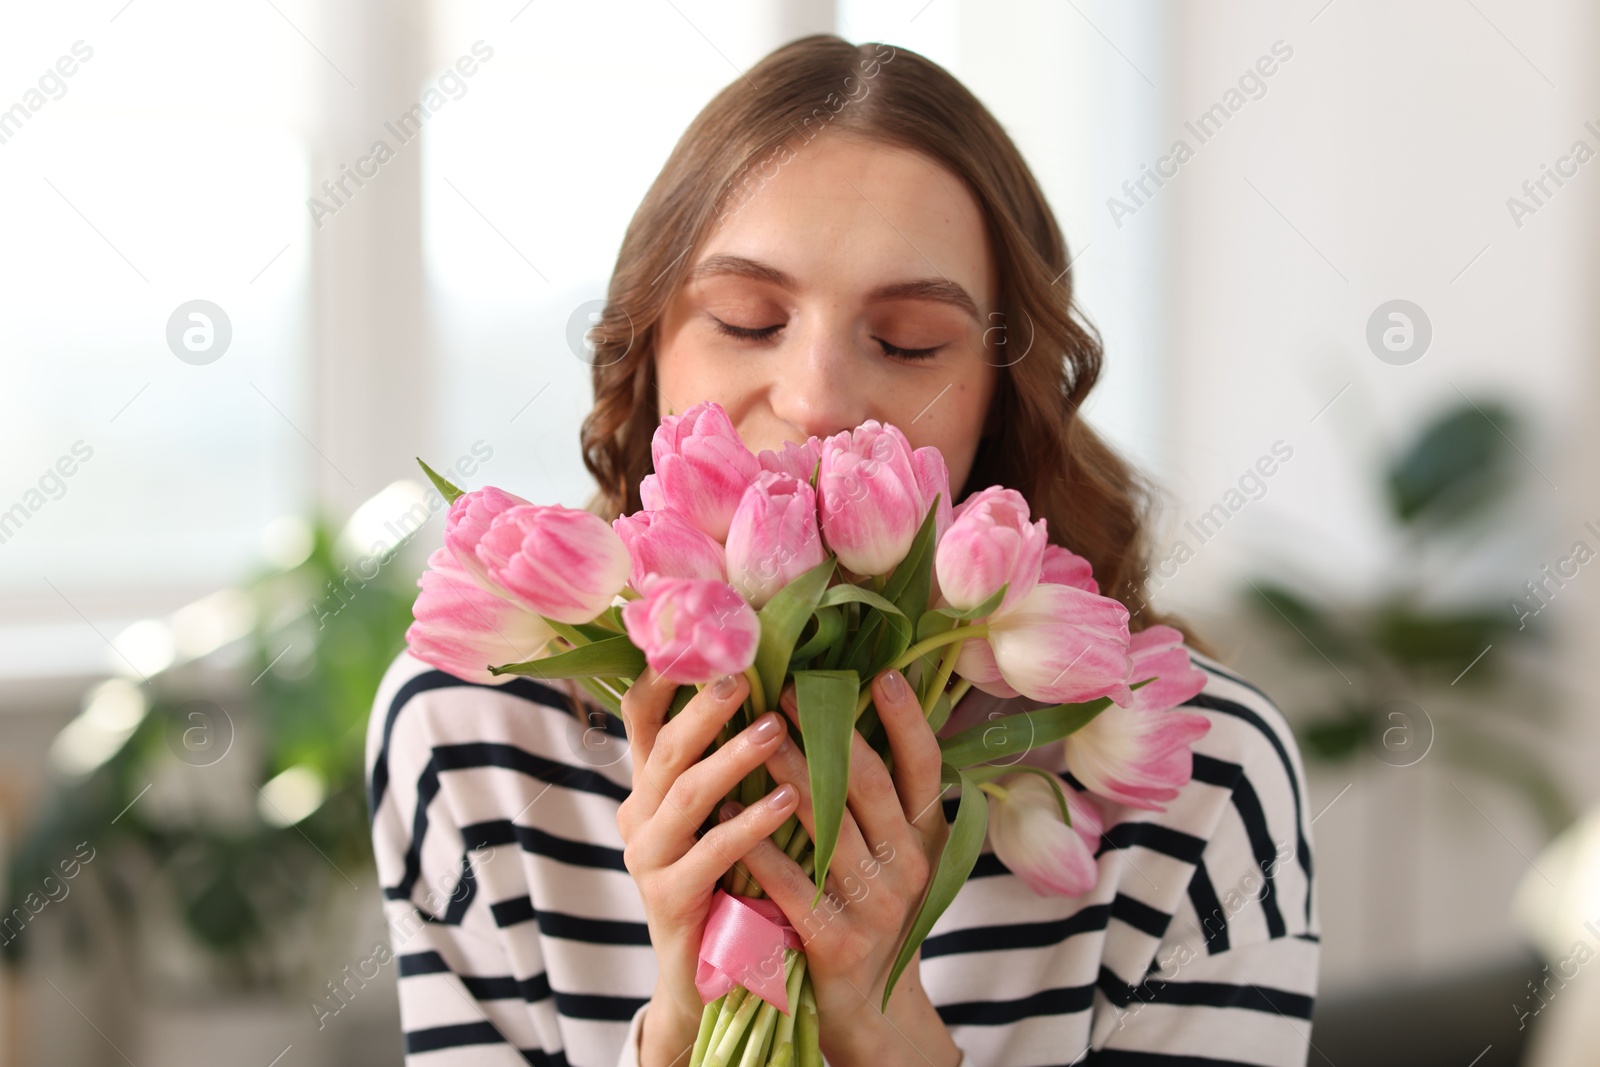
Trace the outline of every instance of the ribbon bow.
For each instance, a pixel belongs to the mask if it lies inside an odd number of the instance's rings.
[[[780,908],[770,899],[731,895],[720,888],[715,892],[700,949],[695,983],[704,1003],[709,1003],[739,985],[786,1014],[790,1014],[785,980],[783,948],[803,949],[803,942]]]

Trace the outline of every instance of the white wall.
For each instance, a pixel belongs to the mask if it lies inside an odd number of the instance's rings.
[[[1446,593],[1509,597],[1519,591],[1506,574],[1532,576],[1600,512],[1595,476],[1595,241],[1600,162],[1591,162],[1517,228],[1505,201],[1580,138],[1599,150],[1600,106],[1592,73],[1597,29],[1594,8],[1576,2],[1416,4],[1316,0],[1292,5],[1251,3],[1174,8],[1175,110],[1169,136],[1199,143],[1180,124],[1218,101],[1244,70],[1280,39],[1293,49],[1260,99],[1248,100],[1156,196],[1169,217],[1141,211],[1128,227],[1173,226],[1171,347],[1163,369],[1173,427],[1173,527],[1212,505],[1275,440],[1294,448],[1261,500],[1249,503],[1162,590],[1165,601],[1201,619],[1222,619],[1247,573],[1297,573],[1335,597],[1357,597],[1382,587],[1389,550],[1371,471],[1385,449],[1401,442],[1438,408],[1488,394],[1522,408],[1528,420],[1514,443],[1528,457],[1517,474],[1524,528],[1486,560],[1440,560]],[[1511,890],[1541,842],[1537,827],[1513,800],[1432,759],[1403,774],[1369,759],[1355,772],[1317,773],[1312,789],[1315,810],[1355,783],[1317,825],[1326,987],[1468,964],[1517,948],[1505,911]],[[1594,798],[1593,648],[1600,579],[1589,576],[1554,613],[1571,652],[1559,680],[1574,718],[1555,757],[1579,798]],[[1435,328],[1431,350],[1404,367],[1380,362],[1365,345],[1364,326],[1375,306],[1396,297],[1421,304]],[[1227,627],[1232,652],[1276,692],[1340,693],[1346,683],[1315,656],[1291,662]]]

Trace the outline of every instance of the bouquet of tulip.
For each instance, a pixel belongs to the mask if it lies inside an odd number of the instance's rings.
[[[610,524],[586,511],[532,504],[494,487],[463,493],[423,466],[450,503],[443,546],[430,557],[407,638],[414,655],[461,677],[493,684],[517,675],[574,679],[611,711],[646,665],[681,685],[669,716],[718,676],[740,672],[750,680],[746,708],[724,729],[719,745],[761,714],[792,683],[800,729],[793,739],[808,759],[816,839],[791,815],[772,840],[813,877],[820,900],[845,809],[853,730],[892,762],[871,698],[870,679],[890,666],[904,672],[936,733],[969,687],[1051,705],[997,718],[941,739],[944,784],[961,787],[954,823],[884,990],[884,1007],[904,967],[969,876],[987,833],[997,856],[1040,894],[1079,895],[1093,888],[1103,815],[1088,794],[1063,789],[1059,775],[1017,762],[1031,748],[1064,742],[1068,769],[1085,789],[1115,803],[1159,810],[1191,776],[1191,745],[1208,727],[1202,716],[1172,711],[1204,686],[1176,629],[1159,625],[1130,636],[1126,607],[1100,594],[1087,561],[1047,541],[1046,524],[1014,489],[987,487],[952,510],[947,467],[936,448],[912,449],[900,430],[870,420],[854,430],[752,455],[721,408],[708,402],[662,422],[652,441],[654,471],[639,486],[643,509]],[[821,1065],[817,1017],[801,939],[779,909],[735,866],[715,895],[696,976],[706,1008],[690,1066]],[[770,775],[758,766],[729,798],[751,804],[771,789]]]

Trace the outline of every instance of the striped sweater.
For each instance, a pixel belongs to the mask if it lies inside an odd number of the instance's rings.
[[[1212,729],[1195,746],[1193,779],[1162,814],[1107,805],[1096,887],[1081,898],[1040,897],[999,863],[986,842],[971,876],[922,945],[921,976],[967,1067],[1300,1065],[1306,1062],[1319,950],[1306,789],[1300,757],[1282,714],[1262,692],[1207,657],[1194,656],[1208,684],[1186,707],[1209,717]],[[402,652],[380,683],[368,732],[367,761],[373,842],[398,974],[407,1063],[416,1067],[531,1063],[578,1067],[636,1066],[643,1015],[658,975],[640,895],[624,865],[616,809],[630,791],[632,768],[622,723],[596,709],[585,726],[564,692],[521,677],[502,687],[466,683]],[[940,732],[946,735],[993,714],[1002,703],[973,691]],[[1056,744],[1028,755],[1075,787]],[[942,802],[953,820],[957,790]]]

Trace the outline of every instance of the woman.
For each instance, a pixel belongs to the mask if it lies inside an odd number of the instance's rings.
[[[629,225],[612,280],[582,442],[606,518],[636,510],[658,419],[708,400],[722,404],[753,451],[835,433],[874,417],[943,452],[957,497],[995,483],[1020,490],[1056,541],[1091,561],[1102,592],[1127,604],[1135,631],[1162,621],[1141,596],[1147,542],[1141,482],[1076,414],[1099,373],[1100,345],[1072,314],[1065,242],[1033,177],[996,120],[946,71],[912,53],[816,35],[779,49],[721,92],[687,130]],[[419,1063],[687,1064],[701,1012],[694,981],[699,940],[716,882],[737,860],[803,929],[810,897],[795,866],[765,838],[795,810],[810,827],[804,756],[785,740],[793,717],[770,713],[706,760],[698,757],[746,696],[742,677],[708,687],[667,723],[672,684],[646,674],[626,696],[623,722],[527,678],[496,686],[469,683],[402,654],[378,691],[368,743],[375,850],[393,935],[408,1056]],[[830,1064],[1304,1064],[1318,953],[1302,768],[1283,716],[1261,692],[1197,653],[1208,682],[1186,709],[1210,720],[1187,782],[1163,812],[1106,804],[1094,888],[1081,896],[1040,895],[986,852],[879,1012],[886,976],[947,835],[955,801],[939,787],[937,741],[897,673],[877,677],[873,692],[895,756],[895,772],[858,744],[838,851],[825,888],[847,901],[806,945]],[[729,785],[764,763],[780,786],[746,811],[715,811]],[[941,731],[950,734],[1012,705],[973,691]],[[1055,744],[1028,756],[1076,786]]]

